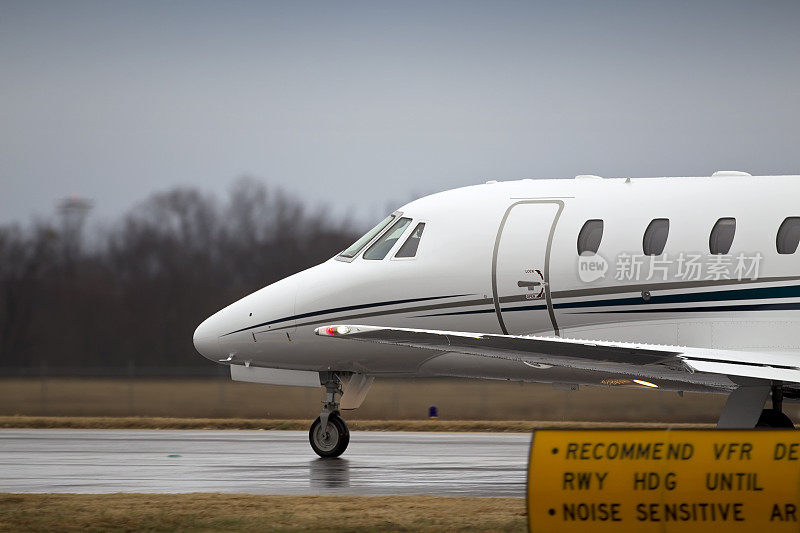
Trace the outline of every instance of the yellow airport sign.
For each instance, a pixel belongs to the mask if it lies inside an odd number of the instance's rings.
[[[533,533],[578,531],[582,533],[607,531],[666,532],[707,532],[718,526],[726,533],[740,531],[800,531],[800,433],[792,430],[609,430],[539,430],[534,432],[530,451],[527,486],[527,505],[529,529]]]

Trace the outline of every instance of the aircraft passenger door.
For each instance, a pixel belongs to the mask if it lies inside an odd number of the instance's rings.
[[[564,204],[559,200],[524,200],[514,204],[507,210],[498,233],[493,260],[492,276],[495,310],[502,330],[507,334],[558,333],[550,295],[549,254],[556,225]]]

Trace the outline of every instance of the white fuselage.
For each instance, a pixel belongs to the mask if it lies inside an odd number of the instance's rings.
[[[335,258],[266,287],[226,307],[198,326],[194,341],[201,354],[215,361],[227,359],[267,368],[351,372],[380,376],[451,376],[583,384],[612,383],[617,376],[640,377],[656,381],[662,388],[678,390],[728,390],[732,385],[726,376],[637,367],[577,370],[455,353],[368,343],[334,342],[313,334],[316,327],[336,323],[505,334],[559,335],[565,337],[732,349],[783,351],[800,355],[800,252],[780,254],[776,246],[777,230],[788,217],[800,216],[800,177],[717,176],[690,178],[525,180],[466,187],[429,196],[402,206],[395,215],[413,219],[384,260],[363,259],[363,250],[352,259]],[[735,235],[729,251],[721,257],[709,253],[709,236],[718,219],[735,218]],[[578,259],[578,236],[589,219],[602,221],[602,236],[596,258]],[[653,219],[669,219],[666,246],[657,257],[643,255],[644,232]],[[393,257],[418,222],[426,223],[415,258]],[[686,275],[687,259],[700,255],[701,271]],[[597,279],[587,270],[599,269],[604,261],[608,270]],[[737,262],[745,261],[750,271],[737,271]]]

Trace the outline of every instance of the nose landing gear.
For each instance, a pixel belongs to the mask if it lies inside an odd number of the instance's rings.
[[[326,423],[323,427],[321,420],[321,416],[317,418],[312,425],[309,432],[309,440],[312,448],[317,455],[324,458],[331,458],[340,456],[346,449],[349,443],[349,430],[343,419],[337,414],[334,413],[329,415]]]
[[[331,458],[340,456],[346,449],[350,441],[349,429],[339,413],[339,404],[335,395],[342,395],[339,378],[332,372],[320,373],[321,380],[326,388],[326,396],[320,416],[313,423],[309,431],[309,440],[312,448],[317,455],[324,458]]]

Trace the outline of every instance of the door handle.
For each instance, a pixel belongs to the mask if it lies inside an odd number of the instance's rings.
[[[530,290],[534,290],[535,287],[538,287],[542,285],[542,282],[536,281],[527,281],[521,280],[517,282],[517,286],[520,287],[527,287],[529,291]]]

